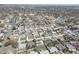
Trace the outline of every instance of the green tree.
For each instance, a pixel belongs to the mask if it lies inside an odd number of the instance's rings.
[[[13,40],[9,40],[11,41],[6,42],[4,46],[12,45],[13,48],[17,48],[18,46],[18,45],[17,41]]]

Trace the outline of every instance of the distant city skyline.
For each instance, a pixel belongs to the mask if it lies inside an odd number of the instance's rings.
[[[55,7],[59,8],[62,7],[66,8],[67,7],[68,8],[73,7],[78,8],[79,6],[79,4],[0,4],[0,7],[20,7],[24,8],[28,7],[26,8],[32,7],[33,8],[38,7],[36,8],[45,7],[51,8]]]

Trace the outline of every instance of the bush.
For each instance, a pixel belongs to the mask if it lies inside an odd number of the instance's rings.
[[[1,48],[3,46],[1,45],[0,45]]]
[[[4,27],[4,24],[0,23],[0,27]]]
[[[18,45],[17,41],[11,40],[7,42],[6,41],[5,46],[12,45],[13,48],[17,48],[18,46]]]
[[[0,42],[4,41],[2,40],[4,39],[0,39]]]
[[[11,40],[10,41],[10,45],[11,43],[12,47],[17,48],[18,46],[18,45],[17,41]]]
[[[11,42],[6,42],[4,45],[5,47],[11,44],[9,43]]]

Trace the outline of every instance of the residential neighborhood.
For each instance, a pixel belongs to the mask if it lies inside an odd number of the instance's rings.
[[[79,52],[79,6],[75,7],[77,6],[44,6],[36,5],[38,6],[34,5],[12,5],[6,6],[6,4],[4,5],[0,5],[0,54],[78,54]],[[20,7],[23,6],[25,7]]]

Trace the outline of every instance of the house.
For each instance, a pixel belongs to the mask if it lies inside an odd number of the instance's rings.
[[[44,44],[42,40],[38,40],[37,42],[36,40],[36,44],[37,46],[44,45]]]
[[[33,34],[31,33],[31,31],[28,31],[26,35],[27,35],[28,38],[27,40],[30,41],[30,39],[33,39]],[[29,39],[29,40],[28,40]]]
[[[59,39],[62,41],[64,41],[64,39],[63,34],[56,34],[52,36],[54,37],[52,38]]]
[[[66,42],[65,44],[66,46],[69,50],[70,51],[76,51],[76,48],[72,45],[70,43]]]
[[[79,42],[77,41],[70,41],[70,44],[74,45],[77,50],[79,51]]]
[[[3,38],[4,34],[5,33],[0,33],[0,38]]]
[[[26,48],[26,43],[22,44],[23,43],[19,43],[18,46],[19,49],[23,49]]]
[[[71,30],[67,30],[66,32],[65,30],[65,37],[66,35],[69,40],[70,38],[73,39],[77,39],[78,36],[72,31]]]
[[[30,49],[35,47],[36,46],[34,42],[30,41],[28,43],[27,41],[26,48],[26,49]]]
[[[52,53],[59,52],[57,48],[56,47],[52,47],[50,48],[49,49],[50,53]]]
[[[49,54],[49,51],[47,50],[42,50],[41,49],[40,54]]]
[[[66,47],[61,44],[57,44],[57,48],[61,51],[63,51]]]
[[[35,51],[31,51],[30,54],[37,54],[39,53]]]
[[[53,41],[57,41],[57,38],[53,37],[51,37],[52,42]]]
[[[20,34],[18,41],[17,40],[18,44],[18,48],[21,49],[26,48],[26,44],[28,44],[24,42],[26,42],[26,37],[23,33],[21,36]]]
[[[43,41],[46,46],[50,43],[52,43],[52,40],[47,39],[43,40]]]
[[[34,31],[33,34],[35,37],[39,36],[38,32],[36,31]]]
[[[21,27],[18,27],[19,34],[21,34],[25,32],[24,30],[24,26],[19,26]]]

